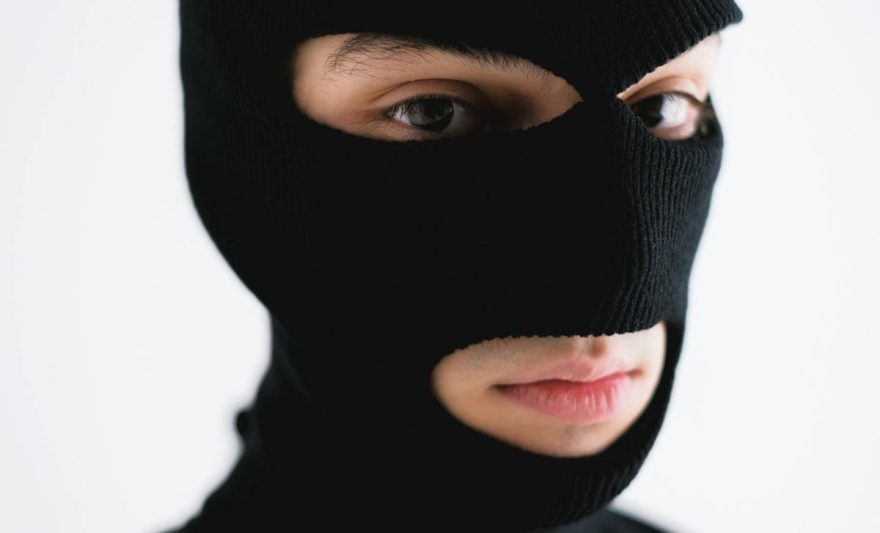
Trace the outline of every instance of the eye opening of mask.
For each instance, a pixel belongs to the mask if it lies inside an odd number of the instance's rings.
[[[701,106],[698,120],[694,133],[683,139],[670,139],[658,136],[647,123],[644,119],[637,115],[633,108],[633,104],[628,103],[619,98],[614,97],[614,104],[620,114],[628,124],[624,124],[628,129],[632,128],[639,132],[640,136],[648,138],[655,142],[671,147],[683,148],[707,145],[714,145],[719,139],[721,132],[720,122],[712,100],[711,90]]]

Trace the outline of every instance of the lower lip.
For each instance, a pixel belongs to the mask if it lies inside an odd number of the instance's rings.
[[[633,388],[633,374],[629,372],[619,372],[591,382],[577,382],[562,380],[548,380],[524,384],[500,385],[496,387],[506,396],[519,404],[542,413],[562,422],[580,424],[594,423],[603,421],[613,417],[625,406],[631,395]]]

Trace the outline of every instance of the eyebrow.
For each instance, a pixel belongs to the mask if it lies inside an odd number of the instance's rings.
[[[530,74],[544,80],[552,76],[550,72],[521,57],[507,53],[457,42],[447,42],[412,36],[401,36],[378,33],[359,33],[339,44],[329,55],[326,62],[328,72],[353,74],[358,68],[377,68],[368,63],[373,62],[404,62],[412,60],[430,61],[432,55],[441,52],[476,62],[482,66],[499,70]]]

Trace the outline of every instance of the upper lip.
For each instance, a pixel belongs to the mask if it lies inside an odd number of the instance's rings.
[[[502,384],[503,385],[526,384],[549,380],[562,380],[576,382],[591,382],[614,374],[633,371],[634,369],[612,361],[582,361],[568,359],[537,366],[525,372],[516,379]]]

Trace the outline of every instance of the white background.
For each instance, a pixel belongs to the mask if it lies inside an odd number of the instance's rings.
[[[38,2],[5,2],[0,24],[0,470],[0,532],[154,532],[187,519],[226,474],[236,455],[233,413],[249,402],[268,359],[268,316],[223,261],[197,219],[183,175],[181,91],[177,66],[178,31],[175,1],[45,0]],[[692,278],[688,331],[668,420],[642,472],[616,504],[682,532],[880,532],[877,479],[880,474],[880,388],[876,384],[880,370],[880,175],[880,76],[878,70],[880,3],[869,1],[740,0],[746,21],[726,29],[713,94],[726,134],[725,160]]]

